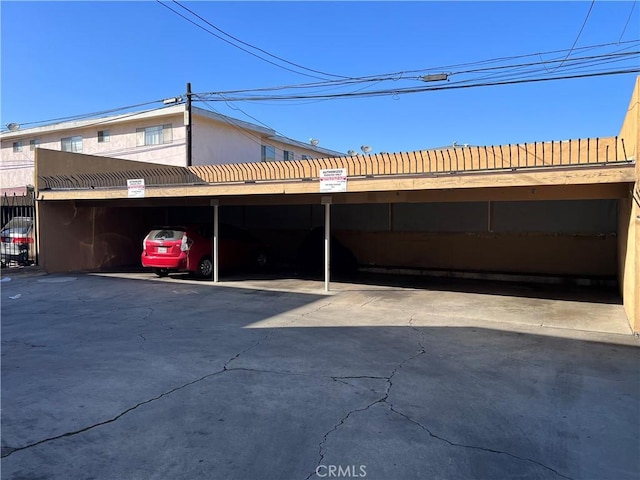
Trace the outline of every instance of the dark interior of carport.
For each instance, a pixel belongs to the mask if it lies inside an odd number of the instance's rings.
[[[334,241],[350,250],[357,260],[359,269],[365,271],[444,275],[469,274],[516,274],[526,281],[543,276],[567,279],[588,279],[602,285],[615,285],[618,268],[618,199],[482,200],[450,201],[357,203],[346,194],[334,197],[331,207],[331,231]],[[210,223],[214,220],[211,198],[188,198],[97,200],[65,200],[40,203],[41,213],[51,220],[42,225],[42,238],[55,237],[56,242],[43,242],[41,250],[50,271],[139,269],[143,238],[152,226]],[[270,273],[276,276],[297,273],[301,256],[315,255],[323,259],[323,243],[312,253],[302,247],[311,230],[324,227],[324,208],[318,195],[299,195],[292,198],[256,197],[262,204],[239,197],[219,201],[219,222],[244,228],[271,247],[276,269]],[[337,257],[332,266],[332,275],[339,275],[343,267]]]

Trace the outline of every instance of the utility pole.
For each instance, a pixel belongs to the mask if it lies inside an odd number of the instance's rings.
[[[187,166],[192,166],[192,102],[191,83],[187,83],[186,102],[185,120],[186,134],[186,162]]]

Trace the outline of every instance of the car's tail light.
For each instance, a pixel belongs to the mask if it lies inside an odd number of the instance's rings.
[[[1,237],[1,242],[4,243],[11,243],[11,237],[7,237],[5,236],[6,237]]]
[[[145,253],[146,251],[146,245],[149,235],[145,236],[145,237],[142,242],[142,248]]]
[[[12,239],[12,243],[16,244],[33,243],[33,239],[29,237],[15,237]],[[5,242],[5,240],[3,237],[3,242]]]
[[[188,238],[186,234],[183,234],[183,235],[180,248],[182,250],[181,251],[185,252],[189,250],[191,245],[193,242]]]

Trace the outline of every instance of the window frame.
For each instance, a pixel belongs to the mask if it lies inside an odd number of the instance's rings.
[[[83,149],[83,137],[80,135],[73,135],[75,136],[65,137],[61,138],[61,151],[73,153],[82,153]],[[68,143],[69,148],[65,148],[65,143]]]
[[[295,159],[295,153],[294,151],[284,150],[283,153],[283,160],[286,161],[294,161]]]
[[[274,161],[276,160],[275,155],[275,147],[271,145],[261,145],[261,161],[264,162]]]
[[[97,139],[98,143],[106,143],[110,142],[110,130],[99,130],[97,133]]]
[[[147,146],[152,146],[173,143],[173,129],[172,124],[163,124],[159,125],[154,125],[136,128],[136,147]],[[154,141],[154,137],[158,137],[158,141]]]
[[[34,138],[29,141],[29,147],[30,151],[34,151],[40,144],[40,139],[38,138]]]
[[[12,146],[13,152],[14,153],[19,153],[23,151],[23,144],[22,140],[18,140],[18,141],[13,142]]]

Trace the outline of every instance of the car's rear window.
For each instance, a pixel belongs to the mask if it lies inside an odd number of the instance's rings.
[[[32,217],[14,217],[5,225],[4,225],[3,229],[12,229],[21,230],[25,231],[31,228],[32,222]]]
[[[30,227],[16,227],[12,228],[9,228],[2,230],[2,236],[19,235],[28,235],[29,233]]]
[[[152,230],[149,234],[148,238],[151,240],[180,240],[184,234],[184,230],[164,229],[159,229],[157,230]]]

